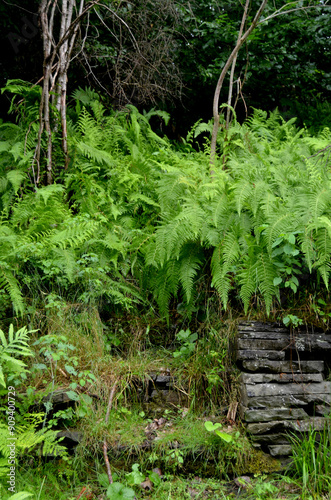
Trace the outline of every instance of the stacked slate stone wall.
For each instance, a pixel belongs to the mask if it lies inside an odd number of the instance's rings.
[[[241,394],[240,411],[254,444],[273,456],[282,457],[291,455],[291,446],[288,434],[308,432],[311,428],[322,430],[327,422],[326,415],[330,413],[331,393],[331,383],[325,379],[328,357],[331,362],[331,335],[306,329],[292,332],[278,325],[256,322],[241,322],[238,327],[237,344],[237,363],[241,371]]]

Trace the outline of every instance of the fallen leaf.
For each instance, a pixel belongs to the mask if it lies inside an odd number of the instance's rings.
[[[141,484],[140,482],[140,487],[145,490],[150,490],[148,491],[152,490],[153,486],[153,484],[149,478],[146,478]]]
[[[160,468],[155,468],[151,471],[156,474],[157,474],[162,478],[163,478],[163,474]]]
[[[187,488],[189,495],[190,493],[191,498],[194,498],[198,496],[199,495],[199,491],[196,490],[190,487]]]

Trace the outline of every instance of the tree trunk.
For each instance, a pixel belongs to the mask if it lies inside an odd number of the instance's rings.
[[[237,59],[238,52],[234,58],[232,62],[232,65],[230,75],[230,80],[229,89],[228,100],[227,104],[228,104],[226,119],[226,129],[228,129],[230,124],[230,115],[231,111],[230,108],[232,100],[233,86],[234,73]],[[242,36],[243,29],[247,18],[247,16],[250,0],[246,0],[246,2],[243,15],[239,32],[237,41],[237,45],[240,40]]]
[[[38,139],[32,167],[35,186],[40,182],[41,174],[40,170],[42,135],[46,131],[47,144],[45,157],[46,161],[46,184],[52,184],[54,174],[52,160],[52,135],[57,132],[60,122],[62,137],[62,148],[65,159],[65,169],[68,164],[67,127],[66,112],[67,75],[72,53],[82,17],[86,13],[100,1],[94,0],[84,9],[85,0],[80,0],[78,12],[76,8],[76,0],[42,0],[39,9],[41,24],[44,53],[43,76],[43,85],[39,117],[40,121]],[[61,16],[61,22],[57,44],[54,35],[54,25],[55,15],[58,10]],[[50,101],[58,112],[58,116],[51,113]],[[76,18],[72,19],[76,9]],[[37,172],[34,171],[37,165]]]
[[[217,136],[219,128],[219,99],[220,93],[226,74],[232,63],[237,56],[238,52],[249,36],[255,28],[262,13],[267,3],[267,0],[263,0],[254,18],[250,27],[246,31],[242,37],[238,39],[237,43],[235,47],[229,57],[222,71],[217,84],[215,91],[213,105],[213,116],[214,120],[211,143],[211,151],[210,160],[211,174],[213,174],[213,168],[215,161]],[[246,7],[243,16],[243,22],[246,15]]]

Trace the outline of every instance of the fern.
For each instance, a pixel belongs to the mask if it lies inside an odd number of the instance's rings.
[[[21,360],[15,358],[18,356],[34,356],[28,345],[29,334],[35,332],[36,330],[30,331],[29,332],[25,326],[14,333],[13,325],[11,324],[9,328],[8,337],[8,341],[6,338],[4,333],[0,328],[0,338],[1,342],[0,349],[0,384],[6,388],[5,375],[26,372],[25,365]]]
[[[36,429],[42,422],[43,418],[43,414],[30,414],[26,419],[26,423],[15,427],[15,447],[18,458],[23,453],[25,454],[38,446],[42,445],[42,454],[46,456],[48,455],[59,456],[67,456],[67,449],[59,443],[64,439],[62,438],[57,438],[58,431],[48,430],[44,428],[39,430]],[[8,459],[10,452],[8,445],[11,439],[7,424],[0,422],[0,453],[6,460],[0,460],[0,477],[7,475],[9,470],[8,463]]]
[[[18,281],[14,275],[13,271],[9,268],[8,264],[3,262],[2,264],[0,261],[0,288],[2,288],[7,292],[10,297],[14,309],[17,314],[23,314],[25,307],[23,297],[20,286]]]

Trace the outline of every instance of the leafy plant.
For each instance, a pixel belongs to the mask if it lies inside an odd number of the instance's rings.
[[[180,350],[176,350],[172,355],[176,358],[181,358],[185,359],[191,356],[195,349],[198,337],[197,333],[191,333],[189,329],[185,330],[181,330],[176,336],[177,340],[182,343]]]
[[[26,500],[26,499],[31,497],[34,496],[30,493],[22,491],[22,492],[15,493],[14,495],[10,496],[8,500]]]
[[[44,428],[39,428],[44,418],[44,414],[29,414],[24,416],[24,422],[16,426],[14,434],[16,455],[17,458],[24,453],[25,455],[33,450],[40,444],[44,456],[48,455],[62,457],[64,460],[67,456],[67,449],[59,443],[64,439],[62,438],[57,438],[58,431],[48,430]],[[0,475],[6,475],[9,469],[8,458],[10,455],[10,451],[8,444],[13,438],[10,434],[7,423],[0,422],[0,452],[2,456],[0,459]]]
[[[126,486],[120,482],[115,482],[111,484],[110,484],[107,490],[106,494],[109,499],[114,500],[128,500],[133,499],[135,498],[135,494],[134,490]]]
[[[272,480],[268,480],[268,477],[265,475],[260,475],[257,480],[254,484],[253,493],[254,497],[258,500],[272,500],[277,497],[278,492],[279,494],[279,489]]]
[[[283,322],[285,326],[291,326],[295,328],[303,324],[303,320],[295,315],[288,314],[288,315],[283,318]]]
[[[223,428],[223,425],[219,423],[213,423],[209,421],[206,421],[204,425],[205,425],[206,430],[209,432],[215,432],[215,434],[221,438],[221,439],[227,443],[232,443],[232,442],[234,438],[231,434],[219,430]],[[235,437],[239,437],[239,432],[237,436]]]
[[[43,371],[48,373],[51,382],[50,397],[48,401],[44,404],[46,409],[44,423],[51,427],[57,424],[59,419],[63,420],[74,419],[84,417],[91,413],[91,408],[92,398],[86,394],[80,394],[75,390],[78,388],[82,389],[88,384],[93,384],[96,379],[95,375],[89,370],[78,370],[78,357],[73,353],[76,347],[69,343],[66,335],[53,335],[49,334],[38,339],[33,345],[39,346],[39,355],[42,355],[46,363],[37,363],[32,366],[33,370],[38,372]],[[52,398],[55,388],[59,366],[60,363],[63,367],[63,370],[70,376],[71,380],[67,394],[70,399],[79,403],[79,406],[75,415],[71,408],[56,412],[47,422],[47,416],[53,407]]]
[[[0,337],[1,341],[0,352],[0,385],[6,388],[6,382],[11,382],[17,376],[22,376],[27,372],[25,363],[18,359],[19,356],[34,356],[33,352],[28,344],[29,334],[33,333],[37,330],[32,330],[28,331],[26,327],[23,327],[14,333],[14,328],[11,323],[8,333],[8,340],[5,336],[4,332],[0,329]]]

